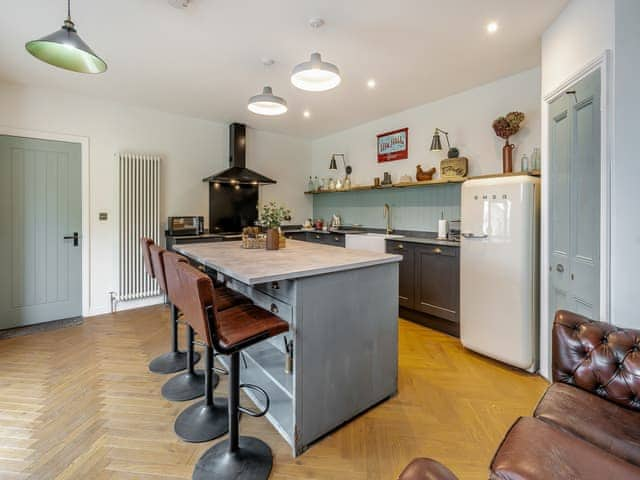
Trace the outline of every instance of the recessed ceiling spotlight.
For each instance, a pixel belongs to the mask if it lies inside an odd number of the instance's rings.
[[[180,9],[185,9],[190,5],[191,1],[192,0],[168,0],[168,3],[175,8]]]
[[[311,114],[309,110],[305,110],[303,111],[303,115],[305,118],[309,118],[311,115]]]
[[[376,83],[375,79],[369,79],[367,83],[368,88],[372,89],[376,87]]]
[[[498,31],[498,26],[497,22],[493,21],[488,24],[487,23],[486,29],[488,33],[492,34]]]

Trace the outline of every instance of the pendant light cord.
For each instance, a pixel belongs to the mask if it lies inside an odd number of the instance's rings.
[[[68,17],[66,17],[70,20],[71,19],[70,12],[70,1],[72,0],[68,0]]]

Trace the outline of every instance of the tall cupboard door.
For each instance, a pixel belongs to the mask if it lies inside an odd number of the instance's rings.
[[[550,198],[550,253],[549,278],[550,316],[560,309],[567,309],[594,319],[599,319],[600,301],[600,178],[600,134],[600,72],[596,71],[576,84],[564,95],[560,97],[550,105]]]

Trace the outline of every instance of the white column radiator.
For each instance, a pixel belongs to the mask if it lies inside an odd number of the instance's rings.
[[[119,177],[118,181],[119,209],[119,274],[118,301],[134,300],[161,294],[158,284],[146,274],[140,244],[140,237],[146,236],[160,243],[160,156],[123,153],[118,155]]]

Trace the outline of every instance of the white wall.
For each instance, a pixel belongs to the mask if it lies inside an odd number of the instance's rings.
[[[108,292],[116,289],[116,273],[117,253],[114,246],[117,232],[114,220],[117,206],[115,197],[116,187],[114,155],[119,152],[155,153],[162,156],[162,199],[161,218],[164,223],[169,215],[202,215],[208,217],[208,187],[201,179],[226,167],[228,159],[228,125],[140,108],[129,107],[118,103],[93,99],[57,92],[4,84],[0,84],[0,125],[13,128],[89,137],[90,185],[90,296],[89,315],[109,311]],[[302,193],[309,174],[310,141],[262,132],[249,129],[247,166],[263,173],[279,181],[277,185],[262,187],[263,198],[274,198],[287,202],[295,211],[294,221],[300,222],[311,215],[311,204]],[[98,212],[109,212],[109,220],[105,222],[98,221]]]
[[[376,176],[382,177],[383,172],[390,171],[394,183],[403,174],[408,174],[415,178],[416,165],[421,164],[425,170],[433,166],[439,169],[440,160],[446,157],[446,152],[429,152],[434,129],[438,127],[448,131],[452,145],[458,147],[461,155],[469,158],[470,176],[502,172],[501,150],[504,141],[496,136],[491,126],[494,119],[513,110],[523,111],[527,115],[523,128],[511,141],[519,146],[514,155],[515,168],[519,168],[521,154],[526,153],[530,156],[532,149],[540,144],[540,70],[536,68],[430,103],[389,116],[313,141],[312,145],[313,175],[320,178],[330,176],[329,164],[332,153],[345,153],[347,162],[353,166],[353,184],[371,184]],[[387,131],[409,127],[409,159],[377,164],[376,158],[376,135]],[[442,141],[446,150],[446,143],[443,136]]]
[[[640,169],[638,163],[640,120],[639,112],[640,108],[640,0],[615,0],[615,58],[614,81],[614,156],[611,186],[612,198],[611,273],[611,319],[617,325],[640,329],[640,318],[635,301],[639,291],[638,272],[640,272],[640,225],[638,211],[640,203]]]
[[[541,84],[543,96],[552,90],[595,58],[603,53],[607,49],[612,49],[614,44],[614,0],[572,0],[542,36],[541,70],[542,78]]]

